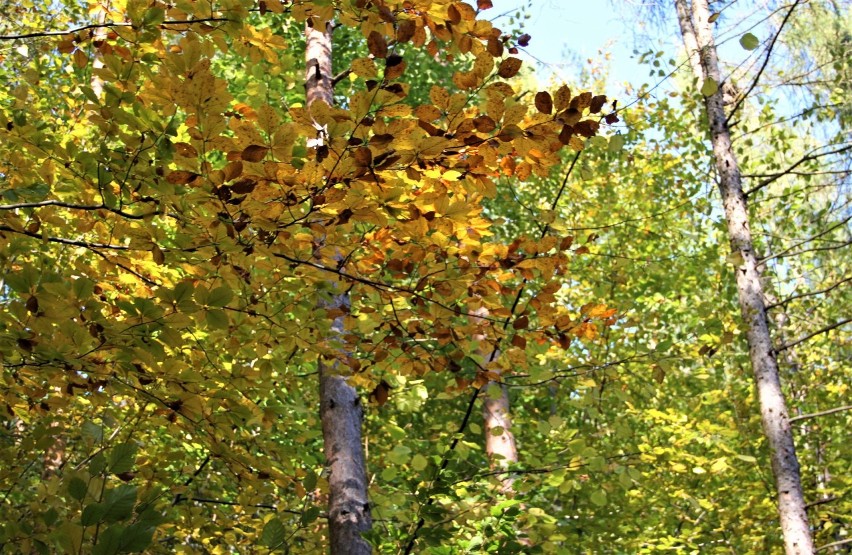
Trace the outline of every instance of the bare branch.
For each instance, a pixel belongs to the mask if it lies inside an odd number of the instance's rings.
[[[842,326],[847,323],[852,322],[852,318],[847,318],[818,330],[801,338],[781,346],[776,349],[776,352],[780,352],[786,350],[804,342],[818,335],[825,333]]]

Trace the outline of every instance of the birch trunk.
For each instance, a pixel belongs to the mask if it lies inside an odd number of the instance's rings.
[[[738,162],[732,148],[730,132],[723,103],[722,80],[710,22],[707,0],[692,0],[691,10],[686,0],[675,0],[679,23],[692,68],[700,83],[710,78],[719,86],[712,95],[705,97],[705,106],[711,134],[711,139],[732,252],[737,261],[736,276],[739,303],[749,346],[749,353],[758,395],[763,430],[770,450],[771,464],[774,475],[780,523],[787,555],[813,554],[814,550],[801,483],[800,470],[787,409],[780,382],[777,360],[770,336],[762,286],[753,245],[746,202]]]
[[[367,475],[361,437],[363,411],[357,391],[348,384],[339,360],[329,361],[320,359],[318,363],[319,375],[320,409],[329,486],[328,516],[330,552],[334,555],[359,555],[372,553],[370,545],[361,537],[361,533],[370,529],[372,524],[367,491]],[[314,29],[309,22],[306,31],[306,101],[308,107],[318,101],[333,105],[331,23],[323,29]],[[336,295],[329,301],[320,301],[317,306],[336,314],[331,329],[331,340],[343,343],[345,313],[349,313],[349,299],[346,293]],[[315,145],[326,141],[325,129],[318,125]]]

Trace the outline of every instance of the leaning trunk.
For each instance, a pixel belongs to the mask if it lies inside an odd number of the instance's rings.
[[[332,357],[327,360],[320,359],[318,364],[320,384],[320,407],[329,486],[329,498],[328,513],[330,550],[333,555],[358,555],[371,553],[371,546],[361,537],[361,533],[371,529],[371,518],[367,492],[367,478],[361,438],[361,426],[363,411],[358,394],[347,382],[346,371],[340,360],[350,360],[346,352],[341,352],[339,357]],[[330,106],[333,102],[331,71],[331,55],[332,51],[331,24],[322,29],[314,29],[309,22],[306,32],[306,97],[308,108],[315,102],[324,102]],[[318,306],[335,315],[328,341],[344,345],[344,317],[349,311],[349,298],[345,292],[333,296],[331,300],[318,302]],[[326,130],[317,124],[316,145],[327,141]],[[334,291],[337,284],[331,284]]]
[[[801,483],[800,472],[785,400],[780,383],[778,365],[769,330],[763,290],[757,266],[757,257],[754,251],[745,196],[743,192],[738,162],[732,149],[730,132],[723,104],[722,82],[710,21],[707,0],[693,0],[690,10],[686,0],[675,0],[680,27],[693,69],[699,82],[714,81],[717,87],[714,93],[704,98],[721,195],[723,201],[732,252],[737,261],[736,276],[739,303],[749,346],[749,353],[759,400],[763,430],[769,447],[776,488],[779,515],[786,553],[790,555],[813,554],[814,550]]]

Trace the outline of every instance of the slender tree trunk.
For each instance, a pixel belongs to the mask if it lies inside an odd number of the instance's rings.
[[[518,455],[514,436],[511,431],[510,403],[506,386],[496,381],[488,382],[484,390],[484,397],[482,411],[484,423],[486,452],[491,462],[492,467],[508,468],[509,464],[518,462]],[[486,349],[486,345],[480,345],[479,353],[487,365],[498,357],[499,351],[492,349]],[[514,480],[510,473],[501,478],[501,490],[505,493],[511,492]],[[484,334],[475,334],[473,338],[481,343],[485,338]],[[483,308],[477,312],[482,317],[488,316],[488,311]],[[485,321],[476,317],[476,322],[480,324]]]
[[[347,383],[344,370],[338,360],[331,362],[322,359],[318,361],[319,375],[320,407],[329,486],[329,500],[328,513],[330,550],[333,555],[359,555],[372,553],[370,545],[361,537],[361,533],[370,529],[372,524],[368,499],[366,466],[361,440],[362,406],[356,390]],[[306,31],[306,97],[308,107],[318,101],[333,105],[331,56],[332,52],[331,23],[324,29],[314,29],[309,21]],[[317,306],[336,314],[331,329],[332,339],[343,343],[345,313],[349,313],[349,299],[346,293],[336,295],[329,301],[320,301]],[[317,125],[317,145],[326,140],[325,130]]]
[[[707,0],[692,0],[691,10],[686,0],[675,0],[679,23],[692,68],[701,83],[711,78],[718,86],[716,91],[705,100],[720,191],[723,202],[732,252],[737,258],[736,277],[740,310],[745,323],[750,355],[760,406],[762,427],[770,449],[771,463],[775,479],[779,515],[786,553],[790,555],[813,554],[814,550],[801,483],[800,470],[787,409],[780,382],[777,360],[769,331],[763,291],[752,241],[747,208],[738,162],[732,149],[731,138],[723,103],[722,82],[715,45],[709,20],[710,15]]]

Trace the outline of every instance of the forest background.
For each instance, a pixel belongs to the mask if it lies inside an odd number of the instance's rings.
[[[191,1],[33,2],[8,0],[0,4],[0,215],[2,410],[0,434],[0,545],[9,553],[243,552],[516,553],[770,553],[849,552],[850,542],[849,283],[852,17],[847,3],[835,1],[611,3],[663,42],[636,36],[634,59],[646,77],[611,64],[606,49],[568,58],[571,66],[541,67],[534,45],[557,40],[533,27],[537,5],[440,1]],[[754,266],[785,407],[768,419],[793,440],[808,545],[786,528],[773,441],[748,342],[754,329],[737,279],[750,262],[731,243],[725,172],[713,150],[724,130],[732,139],[753,245],[745,251]],[[683,49],[690,27],[714,29],[715,44]],[[722,78],[715,77],[700,53],[718,52]],[[723,130],[711,128],[715,108],[724,109]]]

